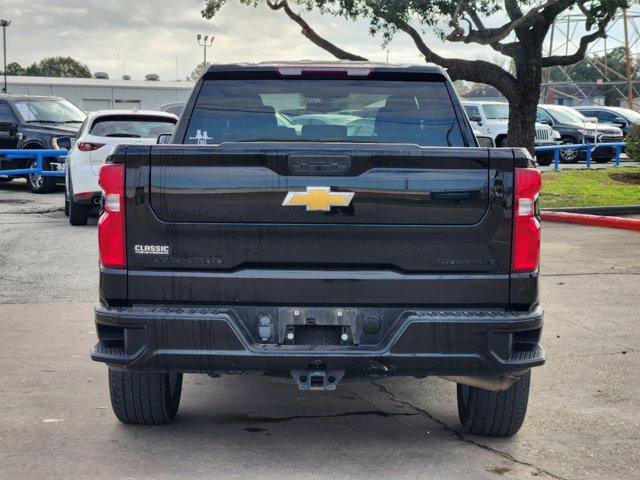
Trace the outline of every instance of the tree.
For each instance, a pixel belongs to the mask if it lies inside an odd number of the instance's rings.
[[[196,66],[192,72],[186,79],[188,81],[197,81],[209,65],[209,63],[202,62]]]
[[[25,75],[25,70],[20,64],[16,62],[12,62],[7,65],[6,69],[7,75],[14,76],[21,76]]]
[[[91,78],[92,74],[87,66],[77,61],[70,57],[63,57],[59,56],[46,58],[37,63],[34,63],[26,69],[26,76],[33,76],[62,77],[73,78]]]
[[[605,29],[619,8],[627,8],[627,0],[542,0],[538,2],[529,0],[265,0],[271,10],[282,12],[301,27],[301,33],[310,41],[339,59],[362,60],[366,58],[343,49],[320,35],[300,14],[294,11],[294,6],[309,11],[315,9],[323,14],[352,20],[363,19],[369,22],[370,34],[381,34],[386,45],[399,31],[408,35],[427,62],[432,62],[446,69],[453,80],[464,80],[489,84],[496,88],[508,99],[510,112],[508,140],[510,145],[532,149],[534,141],[535,113],[540,91],[543,68],[558,65],[570,65],[583,59],[589,44],[605,35]],[[565,56],[543,56],[542,49],[544,40],[555,18],[571,9],[577,9],[585,18],[585,26],[588,33],[581,38],[575,52]],[[423,36],[426,29],[434,31],[445,41],[457,43],[484,45],[509,58],[513,65],[513,73],[485,60],[471,60],[445,57],[436,53]],[[212,19],[228,0],[204,0],[203,18]],[[496,27],[487,26],[487,18],[504,10],[504,23]],[[256,6],[261,2],[257,0],[239,0],[242,4]]]
[[[579,62],[568,67],[562,68],[555,66],[550,68],[548,74],[551,82],[559,82],[596,83],[600,81],[618,81],[618,85],[603,83],[595,87],[598,93],[604,96],[605,105],[619,105],[620,100],[625,98],[624,87],[619,84],[626,80],[626,56],[625,47],[621,46],[608,51],[605,55],[589,55]],[[632,58],[632,80],[638,80],[640,76],[637,59]]]
[[[579,62],[563,70],[559,67],[551,67],[549,73],[551,81],[558,82],[568,81],[570,77],[573,81],[580,82],[596,82],[600,79],[607,79],[615,81],[622,81],[626,79],[626,56],[625,47],[621,46],[608,51],[605,55],[589,55]],[[637,80],[640,76],[640,72],[637,71],[637,60],[632,58],[632,70],[633,74],[632,79]]]

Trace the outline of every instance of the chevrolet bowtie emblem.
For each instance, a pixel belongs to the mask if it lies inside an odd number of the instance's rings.
[[[349,206],[354,196],[354,192],[332,192],[329,187],[307,187],[306,192],[289,192],[282,203],[283,206],[305,206],[307,211],[330,211],[332,207],[345,207]]]

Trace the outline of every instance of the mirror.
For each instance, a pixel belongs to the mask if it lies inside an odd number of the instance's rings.
[[[546,118],[545,118],[538,120],[538,122],[543,124],[551,126],[552,124],[551,120]]]
[[[157,140],[157,144],[169,144],[171,143],[171,139],[172,135],[173,134],[166,133],[158,135]]]
[[[70,150],[73,144],[73,139],[70,137],[55,137],[52,142],[54,149],[57,149]]]
[[[10,122],[0,122],[0,131],[2,132],[6,132],[10,134],[15,134],[17,130],[17,126]]]
[[[482,120],[480,116],[478,115],[470,115],[469,118],[470,121],[473,122],[480,124],[482,123]]]
[[[494,144],[492,138],[487,136],[477,135],[476,134],[476,138],[478,142],[479,147],[489,148],[493,148]]]

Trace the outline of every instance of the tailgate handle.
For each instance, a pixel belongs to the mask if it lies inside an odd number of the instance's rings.
[[[290,173],[294,175],[304,175],[308,176],[319,175],[325,176],[332,175],[343,175],[351,170],[351,157],[348,155],[288,155],[288,168]]]

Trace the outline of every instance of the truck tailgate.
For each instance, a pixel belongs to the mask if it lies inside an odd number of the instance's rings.
[[[210,303],[239,303],[346,304],[355,302],[376,304],[445,305],[460,303],[503,305],[508,304],[511,245],[511,190],[514,159],[512,150],[420,147],[406,145],[237,143],[218,146],[177,146],[127,147],[127,194],[128,296],[135,301],[186,301]],[[324,187],[330,192],[354,193],[349,204],[324,211],[307,211],[304,205],[282,205],[289,192],[305,194],[308,187]]]

